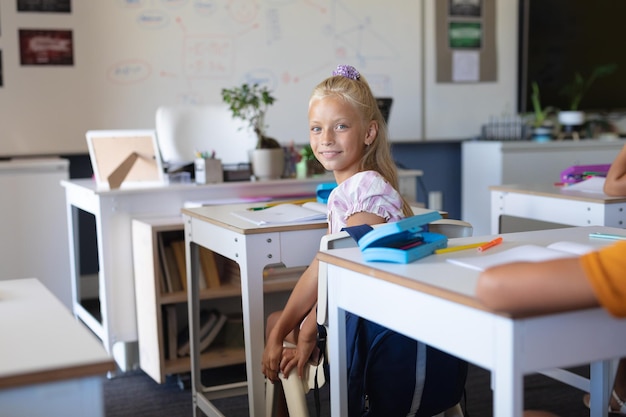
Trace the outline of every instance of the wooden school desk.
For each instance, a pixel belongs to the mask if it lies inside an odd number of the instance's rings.
[[[73,311],[102,341],[108,352],[112,353],[120,370],[125,371],[138,364],[137,333],[132,254],[132,220],[136,218],[177,216],[188,201],[220,204],[242,198],[264,197],[285,198],[315,195],[316,188],[319,184],[335,181],[331,174],[305,179],[286,179],[257,182],[248,181],[201,185],[191,183],[127,189],[103,190],[96,188],[95,182],[89,179],[62,181],[61,185],[65,188],[69,243]],[[81,276],[80,267],[81,253],[79,209],[95,217],[95,239],[97,243],[98,276]],[[416,179],[423,174],[418,170],[399,170],[401,193],[414,202],[417,197]],[[84,300],[97,300],[97,311],[93,310]]]
[[[206,393],[200,381],[200,366],[198,349],[199,315],[199,292],[197,275],[199,270],[198,245],[205,247],[239,264],[241,276],[241,293],[244,329],[247,382],[231,385],[231,395],[248,393],[250,415],[259,417],[265,412],[264,385],[264,377],[261,371],[261,360],[264,347],[264,329],[265,325],[263,271],[267,265],[282,263],[287,267],[304,266],[310,264],[319,248],[321,237],[328,232],[326,221],[306,224],[285,224],[258,226],[233,215],[231,211],[244,209],[251,204],[211,206],[182,210],[185,227],[185,238],[189,264],[188,273],[189,318],[191,348],[192,391],[194,398],[194,416],[198,409],[209,415],[218,415],[209,400],[218,396],[227,396],[229,390]]]
[[[0,412],[3,416],[87,416],[104,417],[104,405],[102,382],[107,372],[114,369],[114,363],[98,339],[73,317],[70,311],[42,284],[35,278],[0,281],[0,333],[2,340],[0,344]]]
[[[478,255],[474,250],[433,255],[407,265],[363,262],[358,248],[350,248],[319,252],[320,268],[327,267],[328,291],[331,412],[333,417],[347,416],[347,409],[345,312],[350,312],[395,330],[489,370],[492,374],[493,400],[493,415],[500,417],[521,417],[523,406],[523,375],[541,371],[591,363],[592,416],[607,415],[607,405],[612,381],[609,369],[609,360],[623,356],[626,344],[626,320],[613,319],[602,307],[535,316],[517,317],[495,313],[485,308],[474,296],[478,271],[446,262],[447,258]],[[615,242],[604,239],[588,239],[589,232],[619,233],[624,234],[624,230],[609,227],[591,226],[519,233],[503,234],[504,242],[484,253],[491,255],[524,243],[530,243],[544,246],[557,241],[583,242],[599,247]],[[449,240],[450,246],[488,240],[489,236]]]
[[[488,187],[491,191],[491,233],[500,233],[501,216],[512,216],[526,219],[560,224],[570,226],[582,226],[597,225],[622,228],[626,227],[626,197],[610,197],[602,193],[596,193],[579,191],[547,184],[538,185],[505,185]]]

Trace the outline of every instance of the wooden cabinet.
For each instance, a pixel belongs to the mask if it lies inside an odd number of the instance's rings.
[[[178,334],[187,327],[187,305],[188,295],[186,290],[169,291],[165,281],[164,261],[158,242],[168,243],[177,239],[184,240],[184,226],[181,217],[134,219],[132,223],[132,238],[137,324],[139,352],[139,363],[142,370],[159,383],[163,383],[167,375],[190,372],[190,356],[178,356],[176,350]],[[241,290],[238,264],[215,253],[215,258],[220,274],[220,287],[207,287],[200,290],[201,304],[209,310],[215,308],[231,317],[241,312]],[[244,342],[239,345],[231,346],[219,343],[210,345],[201,355],[201,368],[205,369],[245,363]],[[290,291],[304,268],[279,268],[266,271],[264,289],[265,293],[283,292]]]

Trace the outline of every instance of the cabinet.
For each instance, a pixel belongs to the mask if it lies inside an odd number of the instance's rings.
[[[577,141],[568,140],[542,143],[521,141],[503,142],[475,141],[462,143],[462,219],[473,224],[474,235],[486,235],[491,233],[490,220],[490,186],[508,184],[530,185],[537,184],[551,184],[560,181],[560,172],[571,165],[602,164],[610,164],[617,155],[626,142],[622,140],[603,141],[597,140],[581,140]]]
[[[65,200],[63,191],[59,185],[62,180],[67,180],[69,175],[69,160],[57,158],[16,159],[0,161],[0,194],[2,198],[0,205],[0,280],[28,277],[36,277],[68,308],[72,308],[70,274],[67,225],[67,219],[64,209]]]
[[[178,357],[172,349],[172,342],[176,340],[178,333],[187,326],[187,290],[180,290],[171,292],[164,288],[163,261],[159,248],[159,240],[184,239],[184,226],[181,216],[137,219],[132,220],[132,238],[139,359],[140,368],[158,383],[163,383],[167,375],[190,372],[190,356]],[[216,308],[221,312],[228,314],[241,312],[241,289],[238,264],[216,254],[215,258],[220,270],[220,286],[216,288],[211,287],[200,289],[200,301],[209,308]],[[245,363],[245,352],[243,344],[231,347],[219,344],[212,345],[201,354],[201,368],[206,369]],[[264,293],[287,292],[291,290],[304,268],[277,268],[266,269]]]

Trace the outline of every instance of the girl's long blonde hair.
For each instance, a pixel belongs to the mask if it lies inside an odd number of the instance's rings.
[[[377,137],[370,145],[365,147],[364,154],[360,162],[359,171],[373,170],[383,176],[387,182],[399,191],[397,168],[392,158],[387,126],[373,94],[365,78],[361,75],[355,80],[342,75],[334,75],[324,80],[314,88],[310,101],[331,96],[339,97],[353,106],[361,116],[364,126],[368,125],[370,121],[376,121],[378,125]],[[407,201],[402,197],[404,215],[408,217],[413,215],[413,211]]]

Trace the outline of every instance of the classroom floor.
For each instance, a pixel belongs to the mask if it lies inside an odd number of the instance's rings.
[[[105,412],[107,417],[187,417],[193,415],[191,393],[188,387],[181,389],[178,377],[171,376],[164,384],[158,384],[141,371],[132,371],[104,382]],[[525,378],[525,403],[527,409],[542,409],[554,412],[563,417],[589,417],[589,411],[582,402],[583,392],[541,375],[530,375]],[[490,387],[490,373],[480,368],[470,365],[466,388],[466,397],[462,405],[465,411],[465,417],[492,417],[492,395]],[[239,396],[213,401],[220,411],[228,417],[248,417],[247,396]],[[329,390],[327,385],[320,389],[321,407],[321,416],[329,416]],[[243,367],[233,367],[224,370],[223,377],[227,378],[236,375],[245,375]],[[310,415],[315,416],[313,393],[308,393]],[[588,366],[574,369],[582,375],[588,375]]]

